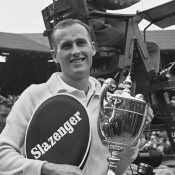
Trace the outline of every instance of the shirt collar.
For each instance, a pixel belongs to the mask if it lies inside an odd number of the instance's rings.
[[[75,88],[70,86],[63,81],[60,76],[62,74],[59,72],[55,72],[57,73],[53,73],[49,80],[48,80],[46,84],[50,92],[54,95],[58,93],[68,93],[66,92],[72,93],[76,91],[77,91],[79,90]],[[99,96],[100,94],[101,86],[99,82],[99,81],[92,77],[90,77],[89,80],[90,84],[90,88],[89,91],[94,94]]]

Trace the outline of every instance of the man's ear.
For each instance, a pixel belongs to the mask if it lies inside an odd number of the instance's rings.
[[[54,50],[50,50],[51,55],[55,63],[58,63],[58,60],[56,58],[56,52]]]
[[[96,53],[96,47],[95,42],[92,42],[92,45],[93,57]]]

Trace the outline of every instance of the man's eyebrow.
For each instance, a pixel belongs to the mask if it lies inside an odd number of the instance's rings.
[[[60,45],[68,43],[72,43],[72,40],[63,40],[65,41],[61,41],[60,44]]]
[[[86,41],[88,39],[84,38],[77,38],[77,40],[85,40]]]
[[[85,38],[77,38],[76,42],[77,41],[80,41],[87,42],[89,41]]]

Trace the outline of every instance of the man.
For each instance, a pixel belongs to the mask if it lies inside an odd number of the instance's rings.
[[[90,36],[89,28],[85,24],[78,20],[67,19],[57,24],[54,28],[51,37],[53,51],[52,52],[53,58],[56,64],[60,64],[61,68],[61,73],[54,73],[49,80],[45,83],[37,85],[32,85],[23,92],[13,107],[7,119],[7,124],[0,138],[0,175],[14,175],[18,174],[31,175],[74,175],[105,175],[107,170],[107,163],[106,158],[110,156],[108,149],[102,145],[101,141],[98,135],[97,126],[97,119],[99,112],[99,102],[100,84],[96,79],[89,76],[92,63],[92,58],[96,52]],[[27,159],[25,157],[25,148],[24,141],[26,129],[29,121],[33,113],[40,104],[47,99],[61,92],[67,93],[76,97],[85,105],[89,115],[89,119],[92,131],[91,145],[88,157],[83,170],[81,170],[77,167],[69,165],[56,164],[44,161]],[[120,156],[120,162],[116,171],[118,175],[123,174],[125,170],[136,157],[138,150],[138,144],[136,146],[124,152]]]

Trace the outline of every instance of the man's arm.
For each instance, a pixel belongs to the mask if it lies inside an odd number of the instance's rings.
[[[64,165],[51,163],[45,162],[47,163],[44,163],[43,167],[42,165],[41,175],[52,175],[50,174],[59,175],[83,175],[81,170],[77,167],[76,166],[68,165],[62,164]]]
[[[33,113],[34,108],[34,104],[31,98],[31,93],[35,90],[37,89],[34,88],[29,88],[23,92],[19,98],[15,103],[8,117],[7,116],[6,126],[3,131],[0,135],[0,174],[12,174],[10,175],[16,174],[20,175],[21,174],[30,175],[34,174],[36,175],[40,175],[41,173],[41,168],[43,164],[46,161],[34,160],[25,158],[24,142],[25,138],[26,129],[28,125],[28,123]]]

